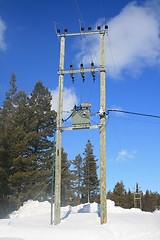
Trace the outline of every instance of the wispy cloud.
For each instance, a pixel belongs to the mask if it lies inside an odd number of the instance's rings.
[[[73,110],[74,105],[77,105],[78,103],[78,98],[75,92],[70,88],[64,88],[63,95],[63,118],[65,118],[71,113],[67,113],[67,111],[71,111],[72,108]],[[57,111],[58,101],[58,88],[54,89],[56,90],[51,90],[52,98],[52,109],[56,111]]]
[[[4,35],[7,27],[5,23],[1,18],[0,16],[0,49],[1,51],[5,51],[7,47],[7,46],[4,39]]]
[[[137,152],[136,150],[130,151],[130,152],[127,150],[122,149],[118,154],[117,158],[116,159],[117,162],[128,162],[126,161],[134,159]]]
[[[152,0],[150,1],[146,1],[143,5],[139,5],[135,1],[130,3],[116,16],[108,21],[109,29],[108,31],[109,35],[106,39],[106,45],[105,43],[106,53],[106,64],[108,68],[108,72],[111,77],[116,78],[120,77],[124,74],[131,74],[135,76],[143,71],[144,68],[154,66],[160,63],[160,14],[159,16],[160,8],[160,1],[156,0]],[[83,39],[85,45],[84,49],[86,50],[76,55],[79,60],[83,59],[83,62],[87,65],[91,63],[89,62],[93,59],[95,63],[99,65],[100,59],[100,54],[99,47],[100,45],[99,36],[94,36],[93,38],[91,37]],[[103,23],[102,19],[99,19],[95,25],[101,24],[102,28]]]

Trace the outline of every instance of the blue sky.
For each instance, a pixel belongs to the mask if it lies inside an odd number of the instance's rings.
[[[57,71],[59,67],[59,52],[60,44],[55,32],[55,24],[63,32],[64,28],[68,28],[68,32],[78,32],[81,24],[86,30],[90,24],[94,30],[99,23],[103,27],[105,21],[109,27],[105,45],[106,52],[105,57],[107,70],[106,77],[106,108],[116,108],[128,111],[140,112],[149,114],[160,115],[160,96],[159,92],[160,86],[160,2],[155,0],[147,1],[129,1],[125,0],[119,1],[91,0],[64,0],[60,1],[42,0],[0,0],[0,105],[2,105],[9,83],[12,71],[16,74],[18,89],[23,89],[29,94],[33,89],[36,82],[40,80],[52,91],[53,99],[53,108],[57,108],[57,96],[58,78]],[[159,172],[160,166],[160,120],[114,113],[110,113],[109,119],[106,119],[107,149],[106,169],[107,175],[107,190],[112,190],[117,181],[122,180],[127,190],[130,186],[132,191],[138,181],[143,191],[147,189],[160,192],[160,176]],[[74,86],[69,75],[64,77],[64,110],[71,110],[74,105],[86,101],[90,101],[92,105],[91,111],[96,113],[99,109],[99,88],[100,78],[97,72],[95,84],[93,83],[91,74],[86,75],[84,85],[80,76],[75,76],[75,82]],[[66,38],[65,61],[65,69],[69,68],[71,62],[76,69],[82,60],[86,68],[93,59],[95,66],[99,66],[99,36],[93,37],[81,37]],[[95,156],[99,159],[99,130],[85,130],[81,131],[67,131],[62,134],[62,144],[70,159],[74,158],[78,153],[82,154],[87,140],[90,139],[94,147]],[[92,117],[92,123],[99,123],[99,116]]]

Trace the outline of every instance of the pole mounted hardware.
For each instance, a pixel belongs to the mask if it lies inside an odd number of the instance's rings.
[[[73,66],[74,65],[70,64],[70,74],[72,79],[72,83],[74,83],[74,79]]]
[[[85,32],[84,29],[84,27],[81,27],[81,31],[79,32],[72,33],[68,33],[68,31],[69,30],[65,29],[64,30],[64,33],[61,33],[59,28],[58,30],[57,28],[57,36],[60,37],[64,36],[65,37],[75,36],[86,35],[102,34],[102,33],[104,34],[108,32],[108,25],[105,25],[104,29],[100,29],[102,28],[99,26],[97,26],[97,30],[95,30],[91,31],[91,27],[89,25],[88,29],[89,30]],[[65,30],[66,30],[67,30],[66,32]]]
[[[70,69],[68,70],[58,70],[58,75],[61,75],[70,74],[70,75],[72,79],[72,83],[74,83],[75,80],[74,75],[75,74],[81,74],[83,82],[85,81],[85,73],[91,73],[93,78],[93,81],[95,81],[95,73],[98,72],[105,72],[106,70],[106,68],[102,66],[98,67],[95,68],[94,65],[93,60],[91,63],[91,68],[84,68],[83,63],[80,64],[80,69],[73,69],[73,65],[71,63],[70,65]]]
[[[100,107],[100,109],[98,113],[100,117],[104,117],[105,115],[105,109],[104,111],[102,107]]]
[[[81,74],[83,81],[83,83],[85,79],[84,70],[83,63],[80,64]]]
[[[93,77],[93,81],[95,82],[95,77],[94,64],[92,60],[91,65],[91,69],[94,71],[91,72]]]

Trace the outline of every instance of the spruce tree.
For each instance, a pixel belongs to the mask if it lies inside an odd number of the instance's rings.
[[[11,194],[8,179],[11,173],[11,161],[12,163],[11,154],[11,150],[9,140],[10,142],[10,132],[12,120],[12,117],[14,113],[15,109],[15,103],[14,99],[17,91],[16,80],[16,78],[14,72],[12,72],[10,83],[9,91],[6,94],[6,99],[3,103],[3,107],[0,108],[0,180],[1,178],[0,185],[0,206],[2,206],[2,209],[0,209],[0,214],[4,214],[7,213],[8,205],[8,196]]]
[[[28,176],[30,180],[30,186],[27,190],[28,194],[33,197],[35,193],[40,191],[40,188],[43,188],[50,181],[52,174],[52,166],[53,144],[52,140],[54,130],[56,125],[55,123],[56,115],[55,111],[51,110],[51,102],[52,96],[48,89],[43,86],[43,84],[40,80],[35,86],[27,102],[28,112],[28,134],[27,153],[26,155],[30,170]],[[47,192],[43,195],[46,196]]]
[[[71,160],[70,162],[67,157],[67,153],[63,151],[65,150],[62,147],[61,160],[61,205],[64,206],[71,204],[72,204],[74,197],[73,188],[72,190],[72,186],[73,174],[72,176],[70,168],[71,164]]]
[[[124,200],[125,202],[126,191],[124,186],[123,181],[119,181],[121,182],[117,182],[113,190],[113,200],[114,200],[116,205],[123,207],[124,207],[125,203]]]
[[[125,207],[129,209],[134,207],[134,195],[129,188],[126,198],[126,206]]]
[[[26,96],[25,92],[22,91],[17,93],[14,99],[15,105],[15,110],[13,114],[12,115],[12,121],[10,125],[8,133],[9,137],[10,154],[11,160],[11,173],[8,179],[9,181],[10,188],[12,192],[12,202],[14,201],[16,205],[17,203],[18,208],[20,206],[22,201],[26,200],[27,177],[27,172],[30,170],[28,169],[27,154],[28,135],[27,132],[27,107]]]
[[[73,173],[74,178],[73,183],[73,187],[75,192],[76,200],[75,198],[75,203],[76,205],[81,203],[82,193],[82,186],[83,170],[83,162],[82,158],[80,154],[78,154],[72,162],[74,168]]]
[[[94,201],[96,197],[99,192],[99,182],[97,172],[97,168],[98,168],[96,164],[97,160],[94,154],[93,153],[93,147],[89,139],[86,145],[86,147],[83,154],[84,154],[83,165],[84,170],[83,173],[83,201],[88,202],[86,201],[90,202]]]
[[[14,116],[13,114],[13,119],[12,132],[10,138],[10,145],[13,150],[12,153],[12,173],[9,179],[10,185],[14,194],[14,198],[18,205],[30,198],[34,198],[51,180],[52,170],[52,158],[53,144],[51,139],[53,135],[55,124],[56,113],[53,111],[51,111],[51,95],[48,89],[44,87],[40,80],[35,86],[30,96],[26,101],[26,95],[22,92],[16,95],[16,101],[15,99],[16,109]],[[46,191],[50,188],[46,188],[46,190],[43,197],[46,198],[48,192]],[[42,195],[39,195],[39,196],[41,200]]]
[[[17,92],[16,79],[15,73],[13,71],[12,73],[10,83],[9,91],[7,92],[6,93],[6,100],[4,102],[3,111],[5,111],[7,119],[6,118],[7,122],[5,123],[8,123],[9,119],[11,116],[15,108],[14,103],[14,98]]]

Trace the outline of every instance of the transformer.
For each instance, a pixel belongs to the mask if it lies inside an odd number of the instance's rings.
[[[90,127],[90,113],[91,103],[87,102],[84,103],[83,103],[78,107],[79,106],[74,106],[74,109],[72,111],[72,126],[76,128],[85,128]]]

